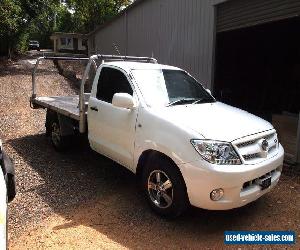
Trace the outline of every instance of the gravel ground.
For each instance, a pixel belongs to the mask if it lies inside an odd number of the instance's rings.
[[[91,151],[83,139],[77,141],[72,151],[62,154],[55,152],[44,134],[45,110],[31,110],[28,102],[31,91],[31,63],[36,55],[32,54],[13,62],[8,63],[0,62],[0,137],[3,141],[5,149],[14,160],[16,165],[17,185],[17,196],[9,206],[9,240],[11,249],[117,249],[124,248],[141,249],[192,248],[223,249],[223,231],[228,230],[295,230],[297,237],[297,245],[290,247],[279,246],[267,248],[280,249],[300,249],[300,194],[300,183],[298,174],[283,175],[277,187],[261,199],[243,208],[220,212],[192,208],[183,216],[173,221],[166,221],[151,213],[136,188],[134,176],[126,170],[109,160]],[[72,84],[57,74],[52,62],[42,63],[41,73],[37,80],[40,84],[39,93],[43,95],[74,94],[77,90]],[[235,249],[267,249],[259,246],[236,246]]]

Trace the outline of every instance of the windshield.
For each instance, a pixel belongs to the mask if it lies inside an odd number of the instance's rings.
[[[187,104],[197,104],[210,102],[214,102],[215,100],[196,80],[183,71],[179,70],[155,69],[137,69],[132,71],[132,73],[138,84],[138,85],[147,104],[151,106],[167,106]]]

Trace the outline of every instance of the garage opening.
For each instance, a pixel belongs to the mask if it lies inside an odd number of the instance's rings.
[[[287,160],[295,162],[299,153],[297,150],[297,136],[300,105],[300,17],[294,17],[287,19],[268,23],[255,26],[217,33],[216,40],[216,62],[214,88],[215,95],[222,101],[231,105],[242,108],[263,118],[273,123],[278,132],[280,141],[284,145]]]

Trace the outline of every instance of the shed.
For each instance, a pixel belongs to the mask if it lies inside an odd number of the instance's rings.
[[[137,56],[154,56],[160,63],[173,65],[187,70],[199,80],[205,87],[210,88],[219,100],[234,106],[242,108],[272,122],[279,133],[279,137],[286,150],[286,159],[292,162],[300,162],[300,125],[299,121],[300,99],[300,1],[296,0],[190,0],[186,1],[178,0],[137,0],[131,5],[125,9],[114,19],[99,27],[89,34],[89,53],[118,54]]]

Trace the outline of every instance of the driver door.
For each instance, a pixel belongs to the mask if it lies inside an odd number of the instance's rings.
[[[103,67],[101,69],[97,84],[94,83],[93,90],[89,101],[88,114],[88,121],[89,139],[91,147],[96,151],[120,163],[128,168],[132,168],[133,162],[134,143],[135,135],[135,126],[137,115],[137,109],[128,109],[116,107],[112,105],[112,100],[115,93],[127,93],[133,96],[133,90],[126,73],[117,68],[108,67]]]

